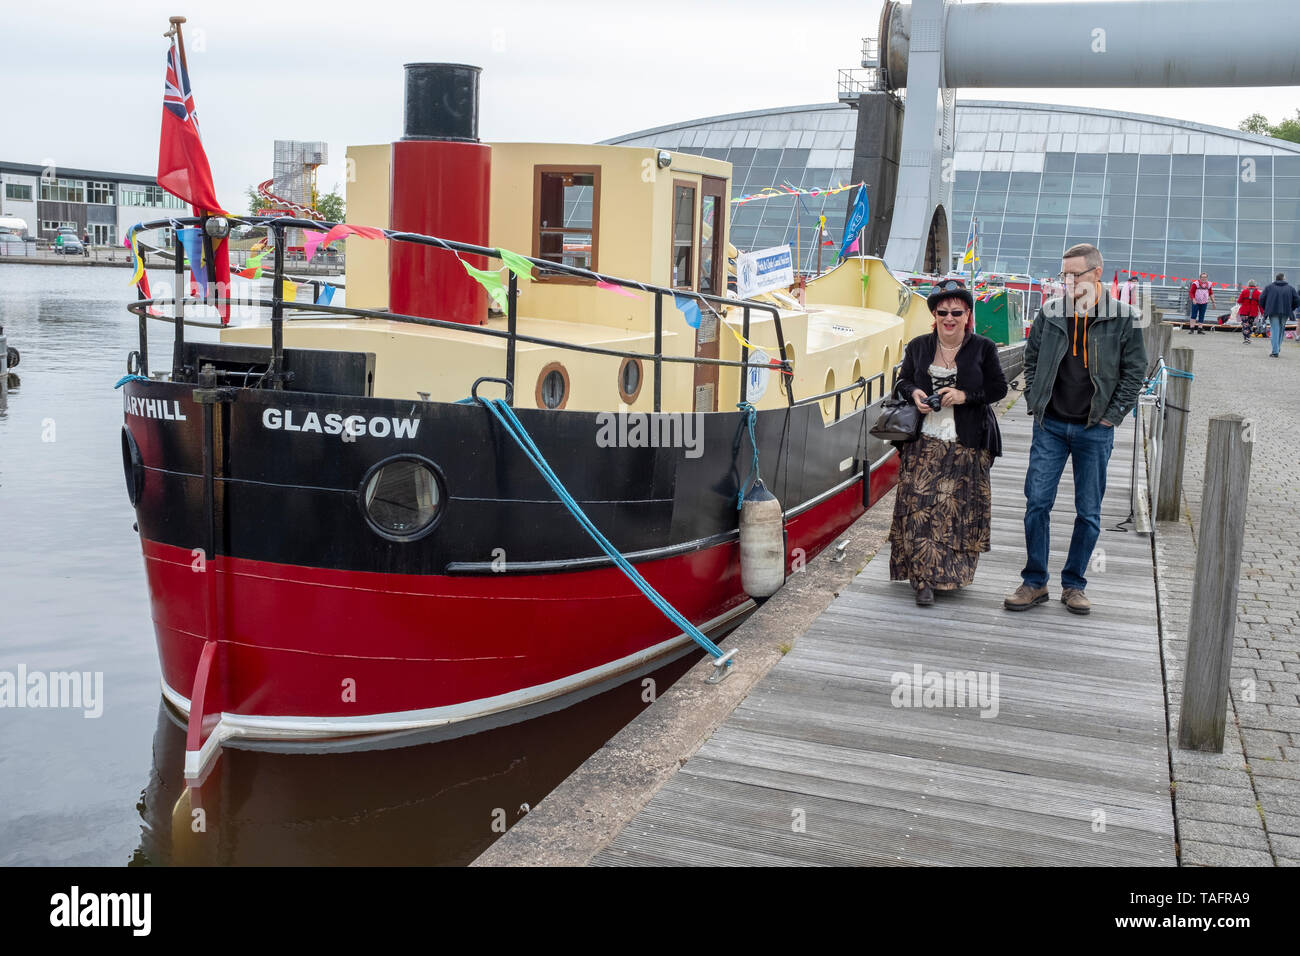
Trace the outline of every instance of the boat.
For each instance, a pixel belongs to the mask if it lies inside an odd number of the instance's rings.
[[[130,303],[142,330],[123,382],[122,464],[142,547],[166,701],[187,721],[185,776],[199,779],[221,747],[381,739],[440,728],[458,735],[562,706],[703,645],[715,658],[717,680],[738,663],[713,644],[769,595],[746,593],[740,522],[759,483],[777,500],[776,584],[797,573],[897,483],[897,452],[868,433],[909,337],[931,329],[930,312],[877,258],[853,255],[805,285],[803,307],[776,290],[742,299],[728,292],[730,164],[690,154],[635,147],[478,141],[478,68],[408,63],[405,135],[394,143],[349,148],[348,223],[290,217],[207,217],[141,223],[132,232],[191,226],[219,236],[238,224],[267,229],[276,262],[265,321],[220,326],[219,342],[191,341],[185,329],[214,300],[161,296]],[[289,229],[346,236],[346,304],[332,305],[287,294],[283,259]],[[175,329],[170,362],[154,368],[145,326],[160,319]],[[177,239],[177,289],[185,288]]]

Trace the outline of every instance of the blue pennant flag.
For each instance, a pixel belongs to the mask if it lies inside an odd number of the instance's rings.
[[[319,304],[323,304],[327,305],[331,304],[333,296],[335,291],[335,287],[331,285],[325,285],[320,288],[319,296],[316,301]]]
[[[868,204],[865,186],[860,186],[851,214],[845,226],[839,257],[842,259],[848,255],[850,246],[854,243],[861,229],[865,226],[868,216]],[[860,253],[865,254],[866,249],[859,249]]]
[[[701,320],[701,312],[697,301],[690,297],[681,295],[674,295],[675,305],[683,314],[688,325],[693,328],[699,329]]]
[[[203,246],[201,229],[195,227],[177,229],[177,235],[184,249],[192,275],[198,284],[205,298],[207,293],[207,275],[202,263],[202,250]]]

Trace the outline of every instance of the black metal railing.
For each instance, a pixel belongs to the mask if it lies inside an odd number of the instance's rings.
[[[654,353],[583,345],[519,333],[517,310],[518,281],[513,271],[509,273],[505,330],[385,311],[283,300],[284,264],[284,229],[295,227],[327,231],[339,224],[284,217],[229,217],[231,224],[264,225],[273,233],[275,245],[272,299],[236,299],[218,294],[214,275],[210,274],[210,294],[204,299],[181,296],[157,299],[141,297],[127,308],[139,316],[140,347],[135,360],[140,375],[149,375],[146,321],[151,305],[174,305],[173,379],[184,380],[183,352],[186,302],[219,308],[236,304],[271,308],[271,359],[264,382],[274,389],[283,389],[286,379],[283,367],[283,326],[285,310],[311,312],[316,319],[377,318],[507,339],[505,380],[513,390],[517,347],[520,342],[586,353],[650,361],[655,369],[654,412],[662,411],[662,369],[665,362],[740,368],[739,401],[747,402],[749,359],[752,310],[771,314],[780,357],[765,365],[785,376],[784,389],[790,407],[796,404],[790,379],[793,373],[778,308],[768,303],[671,288],[599,273],[567,264],[521,256],[543,274],[567,275],[654,294]],[[720,324],[725,319],[712,305],[742,308],[741,361],[663,354],[663,296],[684,296],[701,302]],[[498,249],[413,233],[383,230],[388,241],[407,242],[502,261]],[[203,225],[207,217],[165,218],[135,225],[130,232]],[[177,292],[184,287],[184,257],[178,237],[173,238]],[[217,323],[188,323],[212,327]]]

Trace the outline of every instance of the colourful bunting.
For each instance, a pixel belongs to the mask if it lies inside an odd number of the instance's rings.
[[[138,237],[137,228],[142,224],[138,223],[129,232],[124,244],[130,249],[133,263],[133,273],[130,281],[132,285],[137,285],[145,275],[143,260],[138,251]]]
[[[693,328],[699,329],[701,321],[701,314],[699,305],[694,299],[681,295],[674,295],[675,305],[683,314],[688,325]]]
[[[326,234],[317,230],[303,229],[304,241],[304,253],[306,261],[310,262],[318,248],[321,244]]]
[[[860,182],[846,185],[842,184],[832,187],[826,187],[803,189],[797,189],[784,184],[779,187],[771,186],[765,188],[756,193],[732,199],[731,204],[739,205],[754,201],[764,201],[769,199],[790,196],[808,196],[812,197],[833,195],[865,184]]]
[[[282,283],[283,287],[282,300],[287,301],[292,301],[296,299],[298,291],[299,284],[284,278]]]
[[[640,297],[636,294],[621,286],[606,282],[602,280],[598,280],[596,284],[597,288],[623,296],[635,299]]]
[[[468,274],[482,285],[487,292],[489,297],[501,312],[508,311],[508,298],[499,271],[492,272],[476,269],[463,260],[459,260]]]
[[[201,230],[196,227],[188,227],[176,230],[176,234],[184,251],[193,278],[200,288],[205,298],[207,293],[207,281],[206,270],[203,265],[203,257],[202,252],[203,246]]]
[[[380,239],[385,238],[384,230],[375,227],[361,226],[356,226],[345,224],[338,224],[329,230],[321,241],[320,245],[327,245],[339,238],[349,235],[356,235],[363,238],[372,239]]]
[[[531,281],[533,264],[521,255],[499,247],[498,252],[506,267],[519,279],[526,281]]]
[[[328,284],[321,287],[317,303],[327,305],[331,304],[334,294],[336,290],[334,286]]]

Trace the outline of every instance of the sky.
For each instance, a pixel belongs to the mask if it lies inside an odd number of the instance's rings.
[[[346,146],[390,142],[402,136],[403,63],[422,61],[458,62],[482,66],[479,136],[484,141],[594,142],[646,128],[724,113],[835,101],[838,69],[859,67],[862,37],[876,33],[881,0],[820,0],[815,6],[768,0],[579,0],[466,2],[382,0],[247,4],[204,0],[131,0],[127,4],[65,0],[55,7],[0,0],[6,95],[0,103],[0,160],[146,174],[155,172],[169,14],[185,15],[187,53],[196,107],[219,195],[231,210],[244,211],[246,187],[270,177],[274,139],[328,141],[330,162],[318,174],[323,192],[342,182]],[[1300,108],[1296,88],[1095,90],[1055,89],[958,90],[961,99],[993,99],[1083,105],[1151,114],[1233,128],[1249,113],[1261,112],[1275,122]]]

